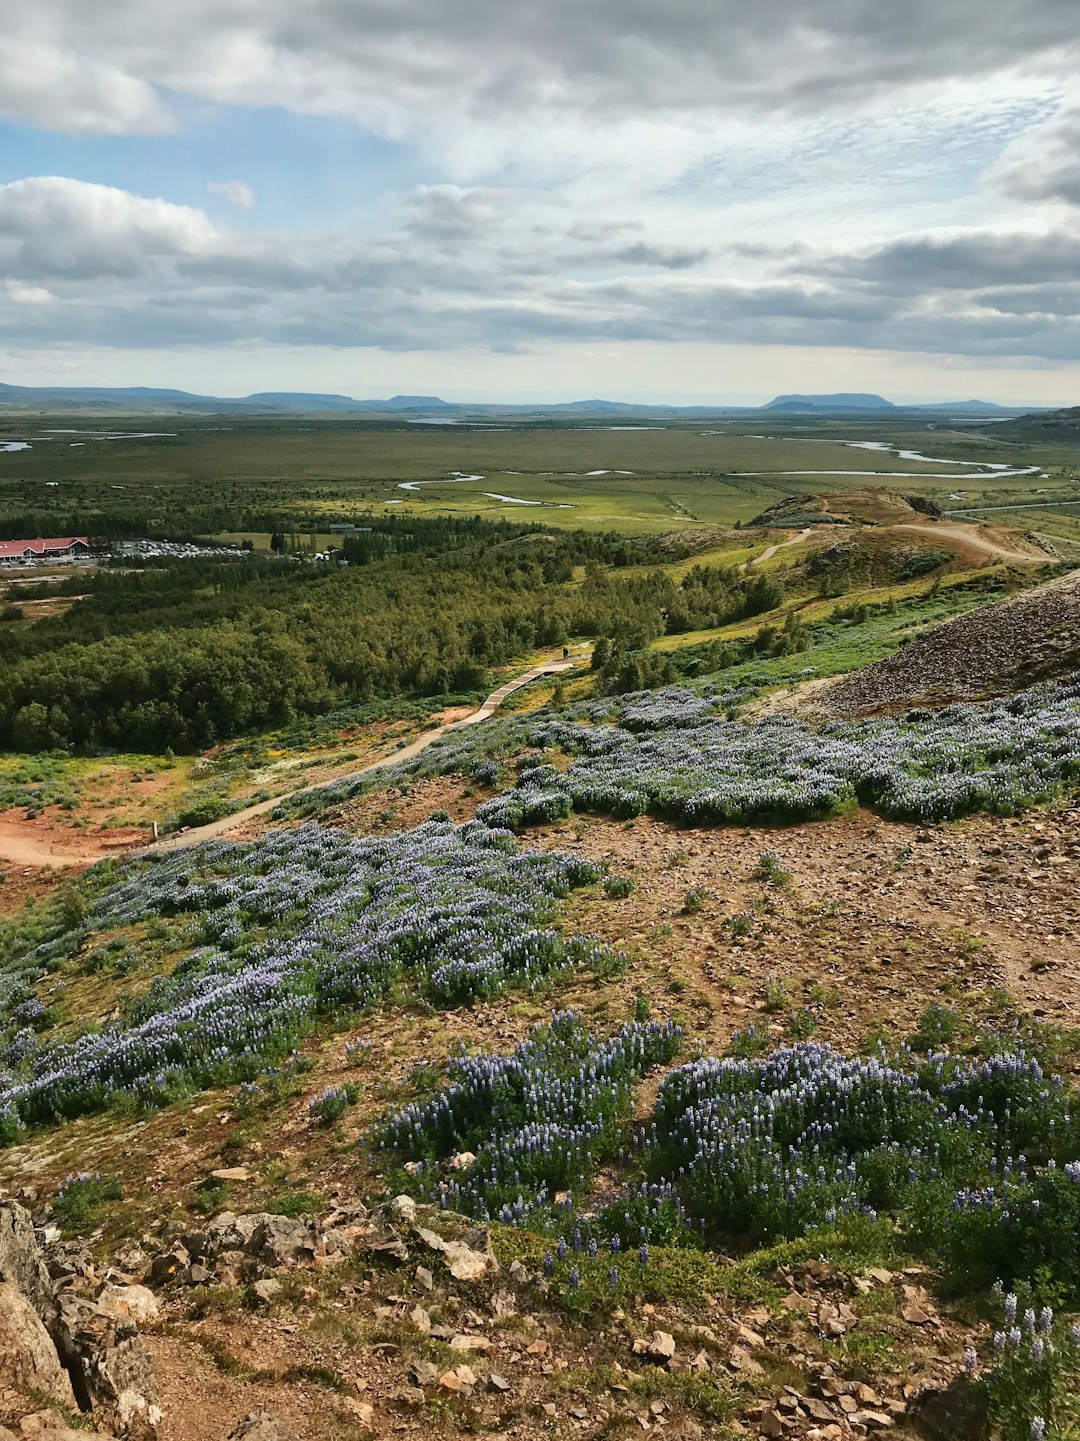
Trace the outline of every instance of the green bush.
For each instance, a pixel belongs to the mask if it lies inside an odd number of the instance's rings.
[[[627,875],[606,876],[603,883],[603,889],[606,896],[613,899],[620,899],[628,897],[634,890],[636,884],[633,878]]]

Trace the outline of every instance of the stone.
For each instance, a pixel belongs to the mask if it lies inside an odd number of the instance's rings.
[[[205,1233],[208,1239],[208,1249],[210,1253],[225,1251],[248,1252],[255,1234],[267,1217],[267,1213],[254,1213],[240,1216],[225,1210],[208,1224]]]
[[[762,1376],[766,1373],[764,1368],[746,1349],[736,1346],[731,1351],[729,1357],[729,1363],[733,1369],[744,1375],[753,1376]]]
[[[409,1314],[409,1318],[414,1327],[423,1334],[429,1334],[431,1330],[431,1318],[429,1313],[423,1306],[415,1305]]]
[[[413,1198],[406,1195],[398,1195],[390,1204],[390,1212],[394,1220],[402,1224],[410,1226],[416,1224],[417,1214],[417,1206]]]
[[[488,1375],[487,1382],[488,1388],[495,1392],[505,1393],[510,1391],[511,1387],[510,1381],[499,1373],[492,1372]]]
[[[157,1254],[151,1263],[150,1278],[155,1285],[166,1285],[186,1276],[191,1263],[191,1254],[184,1245],[177,1244]]]
[[[491,1302],[491,1309],[494,1316],[498,1319],[503,1319],[514,1316],[517,1311],[516,1299],[511,1291],[501,1290],[494,1293]]]
[[[486,1352],[492,1349],[493,1343],[486,1337],[461,1333],[456,1333],[449,1342],[451,1349],[468,1352]]]
[[[913,1395],[910,1405],[912,1415],[921,1434],[943,1441],[975,1441],[987,1434],[988,1414],[985,1392],[961,1375],[948,1388],[924,1390]]]
[[[129,1318],[138,1325],[150,1323],[158,1318],[160,1309],[157,1299],[149,1288],[136,1284],[127,1285],[107,1284],[97,1296],[98,1305],[110,1315]]]
[[[270,1305],[282,1292],[283,1288],[282,1283],[272,1278],[266,1278],[255,1283],[252,1289],[259,1301],[265,1305]]]
[[[295,1432],[267,1411],[261,1410],[251,1413],[243,1418],[229,1434],[225,1441],[300,1441]]]
[[[913,1325],[926,1325],[933,1319],[927,1310],[916,1302],[911,1302],[902,1308],[901,1315],[904,1321]]]
[[[252,1235],[249,1249],[253,1251],[264,1265],[276,1267],[290,1267],[313,1262],[317,1248],[314,1229],[309,1223],[283,1216],[270,1215],[266,1217]]]
[[[221,1168],[211,1171],[211,1178],[221,1182],[232,1183],[243,1183],[252,1179],[252,1174],[246,1167]]]
[[[484,1242],[484,1250],[478,1250],[459,1240],[446,1240],[438,1234],[418,1225],[415,1232],[422,1242],[431,1249],[444,1255],[451,1274],[456,1280],[467,1281],[478,1280],[490,1272],[498,1272],[499,1265],[490,1244],[490,1235],[485,1231],[480,1233]]]
[[[364,1427],[371,1429],[374,1424],[374,1408],[372,1404],[352,1397],[346,1397],[343,1401],[344,1408]]]
[[[886,1429],[894,1425],[893,1418],[883,1412],[867,1409],[857,1411],[851,1414],[850,1421],[853,1425],[863,1426],[867,1429]]]
[[[73,1409],[76,1403],[69,1377],[62,1367],[55,1347],[42,1321],[29,1300],[12,1282],[0,1282],[0,1384],[26,1392],[33,1391]]]
[[[411,1366],[409,1375],[415,1385],[422,1388],[434,1384],[439,1378],[438,1368],[433,1363],[423,1360],[418,1360]]]
[[[676,1344],[673,1336],[669,1333],[656,1329],[648,1346],[647,1353],[651,1359],[667,1361],[674,1356],[676,1349]]]
[[[459,1393],[462,1387],[461,1382],[455,1370],[448,1370],[439,1376],[439,1383],[440,1388],[453,1394]]]
[[[415,1273],[415,1278],[418,1285],[424,1290],[429,1292],[433,1289],[434,1281],[432,1272],[427,1268],[423,1266],[417,1266]]]

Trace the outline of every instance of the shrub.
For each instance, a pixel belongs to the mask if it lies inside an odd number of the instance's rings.
[[[699,913],[710,898],[708,890],[702,887],[696,886],[691,888],[685,894],[683,909],[685,914],[692,915]]]
[[[753,875],[755,879],[781,887],[786,887],[791,883],[792,877],[791,873],[783,867],[775,853],[769,852],[762,852],[759,856]]]
[[[633,878],[627,875],[606,876],[603,883],[603,889],[606,896],[615,899],[627,898],[634,890],[636,884]]]
[[[309,1115],[313,1121],[326,1126],[336,1123],[344,1114],[347,1108],[355,1102],[359,1093],[358,1088],[353,1085],[328,1087],[319,1095],[309,1101]]]
[[[105,1176],[101,1174],[77,1173],[68,1176],[59,1188],[54,1206],[59,1224],[63,1230],[76,1232],[84,1230],[96,1223],[102,1209],[122,1198],[122,1185],[118,1175]]]
[[[1080,1325],[1055,1316],[1052,1308],[1024,1304],[1032,1299],[1023,1287],[1020,1296],[1013,1292],[1003,1298],[1001,1316],[1002,1328],[994,1333],[991,1366],[975,1383],[983,1395],[994,1431],[1004,1441],[1062,1441],[1077,1434],[1076,1424],[1080,1411]],[[969,1381],[976,1376],[979,1360],[973,1349],[966,1355],[966,1369]]]

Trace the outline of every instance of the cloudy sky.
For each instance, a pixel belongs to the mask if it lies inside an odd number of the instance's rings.
[[[779,390],[877,389],[897,399],[985,397],[1009,402],[1080,403],[1080,14],[1076,0],[319,0],[5,0],[0,66],[0,380],[21,383],[174,385],[218,394],[295,388],[374,396],[403,391],[495,399],[645,398],[714,402],[767,399]]]

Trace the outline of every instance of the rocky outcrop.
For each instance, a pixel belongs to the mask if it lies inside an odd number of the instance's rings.
[[[0,1203],[0,1282],[10,1283],[27,1299],[47,1329],[55,1320],[57,1307],[53,1282],[41,1251],[29,1212],[16,1203]]]
[[[18,1423],[37,1416],[44,1396],[69,1410],[78,1409],[91,1416],[100,1431],[106,1425],[119,1441],[155,1441],[160,1415],[152,1363],[130,1312],[125,1314],[120,1287],[111,1286],[108,1308],[70,1289],[59,1289],[48,1268],[29,1214],[15,1203],[0,1203],[0,1380],[5,1388],[5,1420]],[[62,1434],[46,1417],[29,1428],[44,1437]],[[145,1306],[145,1298],[136,1297],[134,1304]]]
[[[154,1441],[160,1419],[155,1378],[150,1355],[139,1336],[135,1323],[129,1318],[110,1314],[95,1302],[76,1295],[61,1296],[55,1340],[60,1357],[68,1370],[80,1409],[106,1417],[114,1430],[128,1441]]]
[[[45,1396],[69,1408],[75,1408],[75,1399],[68,1374],[62,1367],[53,1341],[29,1299],[12,1282],[4,1281],[0,1283],[0,1386],[15,1389],[27,1395]]]

